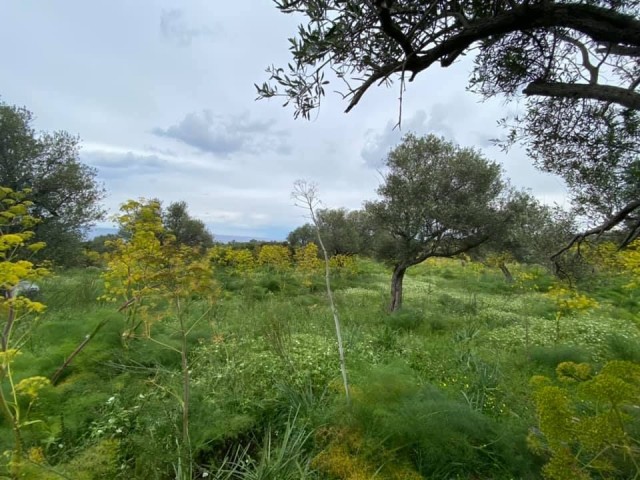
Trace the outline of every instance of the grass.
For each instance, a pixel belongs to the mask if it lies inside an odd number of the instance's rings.
[[[561,342],[556,342],[555,306],[543,295],[552,279],[537,269],[514,268],[514,276],[526,270],[531,281],[508,285],[500,273],[469,262],[447,261],[428,262],[409,270],[405,282],[404,309],[391,315],[387,311],[390,271],[372,261],[359,260],[359,274],[335,278],[336,299],[343,323],[347,365],[353,384],[354,406],[345,406],[332,319],[321,288],[302,285],[292,273],[257,272],[250,279],[219,271],[222,293],[213,311],[190,335],[193,478],[266,479],[305,478],[314,479],[405,478],[539,478],[542,459],[526,449],[527,431],[536,424],[529,380],[534,375],[549,375],[558,363],[567,360],[600,364],[608,359],[640,360],[636,294],[623,289],[621,282],[592,284],[601,307],[562,320]],[[41,471],[71,472],[83,479],[82,461],[94,462],[106,478],[169,479],[188,470],[175,455],[179,426],[180,356],[157,342],[172,345],[177,340],[170,325],[159,321],[151,330],[156,343],[140,337],[124,347],[120,336],[124,322],[115,305],[97,302],[102,289],[98,271],[69,271],[42,283],[42,300],[48,307],[14,366],[17,380],[35,375],[50,376],[94,326],[106,320],[105,326],[68,368],[58,385],[42,392],[31,415],[42,422],[25,428],[25,443],[43,453]],[[12,447],[8,426],[0,422],[0,452]]]

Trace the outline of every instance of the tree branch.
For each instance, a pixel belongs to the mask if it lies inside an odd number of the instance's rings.
[[[386,78],[390,75],[397,72],[401,72],[403,69],[404,62],[397,62],[392,64],[388,64],[382,67],[370,75],[368,79],[363,82],[358,88],[353,91],[353,97],[344,113],[347,113],[357,104],[371,86],[377,82]]]
[[[640,57],[640,46],[628,46],[608,43],[604,43],[603,46],[596,49],[596,52],[601,53],[610,53],[616,55],[632,57]]]
[[[551,256],[551,260],[554,261],[561,255],[570,249],[573,245],[578,244],[585,240],[588,236],[599,235],[614,228],[630,216],[635,210],[640,209],[640,199],[631,202],[624,207],[604,223],[586,231],[576,235],[573,238],[568,244]]]
[[[556,33],[557,37],[573,45],[578,48],[581,53],[583,66],[586,68],[589,73],[589,84],[595,85],[597,83],[599,72],[599,68],[591,63],[589,52],[585,44],[574,38],[569,36],[562,33]]]
[[[547,2],[532,5],[526,4],[514,8],[504,13],[472,22],[462,27],[459,32],[441,41],[421,55],[413,55],[406,60],[406,70],[413,72],[410,81],[437,61],[444,60],[443,66],[447,66],[475,42],[515,32],[541,28],[563,27],[581,32],[598,43],[622,45],[626,48],[640,48],[640,20],[628,15],[620,14],[607,9],[591,5],[562,4]],[[383,70],[388,69],[389,65],[382,67],[361,85],[355,92],[346,110],[348,112],[358,103],[368,88],[379,79],[399,71],[404,63],[398,62],[395,67],[382,74]],[[396,41],[407,54],[406,36],[400,37],[397,31],[383,30],[388,36]]]
[[[532,82],[523,90],[523,94],[528,95],[535,95],[552,97],[575,98],[586,98],[615,103],[624,107],[635,110],[640,109],[640,94],[635,91],[620,87],[608,85],[590,84],[575,84],[555,82]]]
[[[393,22],[389,8],[389,4],[393,2],[390,0],[376,0],[376,8],[377,6],[381,26],[384,33],[397,42],[404,52],[407,58],[412,57],[415,53],[410,41],[404,34],[400,28]]]

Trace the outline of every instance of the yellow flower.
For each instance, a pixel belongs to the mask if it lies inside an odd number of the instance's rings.
[[[33,399],[37,398],[39,391],[44,388],[51,384],[49,379],[45,377],[39,376],[33,376],[22,380],[17,384],[15,388],[16,392],[22,395],[25,395]]]

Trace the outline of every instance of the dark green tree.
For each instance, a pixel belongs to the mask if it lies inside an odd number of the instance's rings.
[[[207,248],[213,245],[214,240],[213,236],[207,229],[205,225],[201,220],[191,217],[188,212],[187,203],[183,201],[171,202],[162,215],[164,226],[167,232],[175,236],[178,243],[190,246],[198,246],[203,248]]]
[[[640,234],[640,199],[637,157],[640,130],[637,113],[640,108],[640,4],[636,1],[594,0],[496,0],[477,1],[439,0],[274,0],[275,6],[284,13],[300,15],[304,19],[295,36],[290,39],[292,61],[286,69],[274,66],[268,69],[270,79],[257,87],[259,97],[282,97],[295,108],[295,115],[308,118],[312,110],[318,107],[329,83],[337,77],[340,92],[348,102],[347,111],[355,107],[372,86],[412,81],[421,73],[438,65],[448,67],[461,57],[473,53],[475,65],[469,77],[469,88],[486,98],[500,96],[508,100],[524,97],[525,115],[504,121],[512,133],[502,144],[507,146],[516,141],[524,145],[539,168],[561,175],[570,187],[578,213],[585,213],[593,226],[575,238],[575,242],[614,229],[625,229],[624,243],[629,243]]]
[[[33,126],[33,114],[25,108],[0,103],[0,185],[9,187],[14,190],[31,189],[30,200],[34,203],[31,214],[43,220],[35,229],[36,239],[47,243],[47,248],[42,250],[41,256],[63,266],[71,266],[80,258],[81,244],[85,230],[104,215],[99,203],[104,195],[104,189],[97,183],[95,170],[79,161],[79,139],[64,131],[37,133]]]
[[[388,169],[384,184],[377,189],[381,200],[366,203],[365,207],[372,217],[374,224],[386,235],[381,235],[377,247],[377,255],[392,265],[391,294],[390,311],[398,310],[402,304],[403,279],[408,268],[422,262],[431,257],[451,257],[471,250],[494,238],[503,234],[511,217],[509,210],[510,190],[502,179],[500,166],[487,160],[475,150],[461,147],[432,135],[420,137],[409,134],[388,156],[386,165]]]
[[[501,270],[508,281],[512,281],[512,276],[506,264],[510,261],[516,261],[521,263],[542,265],[553,270],[556,266],[550,261],[550,257],[574,235],[576,230],[575,220],[570,213],[557,207],[552,207],[542,204],[528,192],[514,192],[509,201],[508,206],[510,215],[509,228],[503,230],[501,235],[493,237],[473,252],[472,257],[482,261],[488,261]]]
[[[305,223],[305,224],[292,230],[287,236],[287,242],[290,246],[295,248],[302,247],[310,243],[317,241],[317,235],[314,226],[309,223]]]
[[[341,207],[340,209],[321,209],[317,211],[316,216],[326,250],[331,256],[340,254],[345,255],[366,253],[368,234],[367,227],[362,223],[366,220],[364,213],[360,211],[349,211]],[[315,226],[307,223],[289,233],[287,240],[289,244],[295,247],[318,241]]]

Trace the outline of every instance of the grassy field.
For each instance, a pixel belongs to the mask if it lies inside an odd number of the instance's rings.
[[[98,269],[62,273],[43,282],[41,297],[47,308],[30,340],[12,366],[17,380],[34,375],[50,377],[95,325],[106,322],[104,327],[67,369],[56,386],[43,389],[31,407],[30,418],[42,421],[22,429],[29,462],[23,478],[124,479],[184,478],[189,468],[193,478],[248,479],[499,479],[540,478],[545,456],[531,452],[526,437],[539,426],[529,381],[534,374],[554,377],[554,368],[562,361],[588,362],[597,367],[612,359],[640,361],[638,293],[624,288],[624,279],[594,278],[583,288],[599,305],[574,315],[556,316],[557,307],[545,294],[554,280],[541,269],[513,267],[517,282],[508,285],[499,271],[455,260],[426,263],[410,269],[405,284],[405,309],[392,315],[386,311],[390,274],[382,265],[359,259],[357,274],[342,274],[333,280],[341,320],[353,403],[347,406],[340,374],[334,326],[320,276],[304,287],[293,275],[264,271],[245,276],[219,270],[220,296],[213,309],[192,312],[203,318],[188,335],[191,370],[190,445],[193,466],[185,465],[176,452],[181,429],[180,356],[174,349],[178,342],[169,321],[153,324],[149,336],[122,343],[123,318],[114,304],[97,301],[103,290]],[[0,452],[12,448],[12,433],[6,423],[0,425]]]

